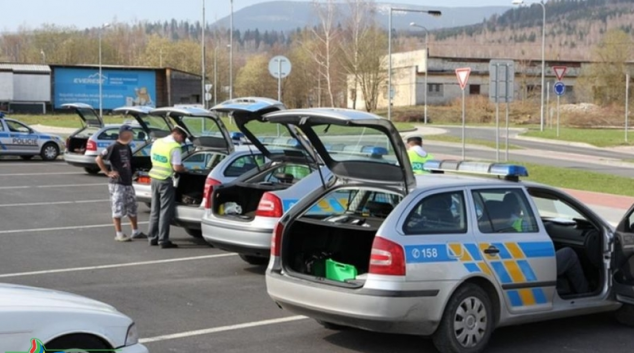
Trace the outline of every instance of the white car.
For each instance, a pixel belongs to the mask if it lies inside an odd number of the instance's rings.
[[[52,290],[9,284],[0,284],[0,352],[54,352],[72,350],[129,353],[149,353],[148,349],[138,342],[138,334],[134,321],[107,304],[81,296]]]
[[[39,132],[19,121],[5,117],[4,113],[0,112],[0,156],[19,156],[25,160],[30,160],[35,156],[39,156],[46,161],[51,161],[56,159],[64,147],[64,142],[62,138],[55,135]]]

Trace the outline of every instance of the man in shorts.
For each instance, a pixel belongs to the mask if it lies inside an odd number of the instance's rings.
[[[135,170],[132,161],[132,151],[129,145],[133,138],[133,131],[131,125],[122,125],[119,131],[119,135],[117,141],[102,152],[96,159],[101,171],[109,177],[109,191],[111,200],[113,221],[116,233],[115,241],[128,242],[132,239],[143,238],[147,238],[146,235],[139,231],[137,221],[137,204],[135,191],[132,185],[133,174]],[[126,216],[130,219],[132,231],[132,237],[130,238],[122,232],[121,219]],[[103,161],[110,161],[110,170],[109,170]]]

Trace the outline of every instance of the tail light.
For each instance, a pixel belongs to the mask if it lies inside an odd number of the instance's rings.
[[[139,176],[137,182],[141,184],[151,184],[151,178],[148,176]]]
[[[70,138],[69,136],[66,140],[66,150],[69,150],[70,148]]]
[[[203,199],[204,197],[204,205],[205,209],[211,209],[212,205],[212,199],[211,199],[214,187],[219,185],[222,183],[219,181],[211,178],[207,178],[205,183],[204,190]]]
[[[86,147],[86,151],[97,151],[97,143],[95,141],[89,140],[88,139]]]
[[[281,243],[282,235],[284,230],[284,226],[280,221],[276,226],[272,235],[271,246],[271,256],[274,257],[279,257],[280,255]]]
[[[263,217],[279,218],[282,217],[283,213],[282,203],[279,197],[271,193],[267,192],[262,196],[256,211],[256,216]]]
[[[404,276],[406,273],[405,257],[403,247],[389,240],[377,236],[374,240],[371,252],[370,261],[369,273],[379,275],[400,276]]]

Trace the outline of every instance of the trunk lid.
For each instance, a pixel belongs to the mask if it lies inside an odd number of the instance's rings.
[[[90,105],[83,103],[69,103],[61,106],[65,109],[69,109],[74,110],[81,120],[83,127],[95,127],[100,128],[104,126],[103,120],[95,110]]]
[[[169,120],[165,116],[155,115],[151,115],[153,108],[144,106],[135,106],[131,107],[122,107],[114,109],[113,112],[115,113],[133,117],[149,137],[150,136],[154,138],[166,136],[173,127]]]
[[[394,125],[389,121],[372,114],[355,110],[328,108],[290,110],[270,113],[264,117],[270,122],[295,125],[303,132],[326,165],[336,176],[345,181],[355,181],[398,186],[406,192],[413,190],[416,185],[416,180],[410,165],[405,146],[399,133]]]
[[[229,100],[214,106],[211,110],[229,115],[235,122],[239,129],[251,143],[269,159],[276,161],[287,161],[306,162],[305,153],[309,154],[313,161],[317,160],[316,155],[305,139],[301,138],[293,125],[283,123],[276,126],[265,121],[264,115],[273,112],[287,110],[281,102],[268,98],[252,97]],[[256,133],[260,135],[256,138]]]
[[[234,143],[228,130],[218,115],[205,109],[193,107],[166,107],[152,110],[150,114],[156,116],[161,116],[171,120],[173,124],[182,128],[188,132],[193,143],[197,146],[203,147],[210,150],[221,152],[227,154],[231,154],[234,150]]]

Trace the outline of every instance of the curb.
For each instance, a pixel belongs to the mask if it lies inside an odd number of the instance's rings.
[[[594,149],[601,150],[605,150],[605,148],[598,147],[587,143],[579,142],[572,142],[562,141],[550,139],[522,136],[521,134],[515,135],[515,139],[535,142],[539,142],[547,144],[559,145],[575,147],[589,148]]]

